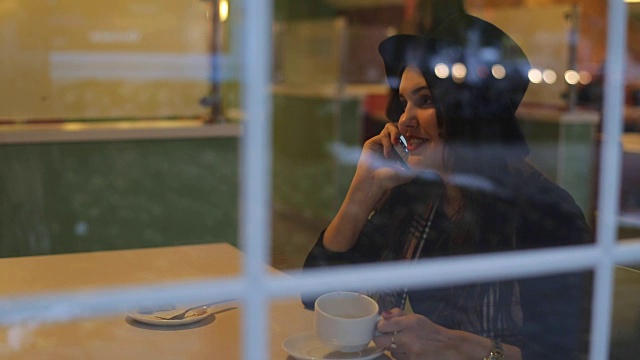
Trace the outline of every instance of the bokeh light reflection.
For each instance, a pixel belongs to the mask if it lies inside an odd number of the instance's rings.
[[[448,77],[449,75],[449,69],[447,65],[443,63],[439,63],[435,65],[434,70],[435,73],[437,77],[443,79]]]
[[[500,64],[496,64],[492,66],[491,71],[492,75],[497,79],[503,79],[506,75],[506,70],[503,65]]]
[[[529,80],[533,83],[537,84],[541,82],[542,80],[542,73],[539,69],[533,68],[529,70],[528,75]]]
[[[573,70],[567,70],[564,75],[565,80],[568,84],[573,85],[574,85],[578,83],[580,79],[580,77],[577,71]]]
[[[463,82],[467,74],[467,70],[466,66],[462,63],[456,63],[452,65],[451,72],[454,81],[459,82]]]
[[[592,76],[589,72],[585,71],[580,71],[579,74],[579,81],[582,85],[586,85],[590,83],[592,80]]]
[[[547,69],[542,72],[542,77],[544,81],[548,84],[553,84],[555,83],[557,79],[557,75],[556,72],[550,69]]]

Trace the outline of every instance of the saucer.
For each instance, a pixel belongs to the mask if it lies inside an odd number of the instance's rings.
[[[166,326],[170,326],[190,324],[204,319],[211,315],[215,312],[216,308],[206,307],[196,308],[189,312],[185,318],[178,320],[167,320],[158,318],[155,316],[170,317],[187,309],[185,308],[181,308],[166,309],[162,309],[154,312],[150,311],[137,311],[128,313],[129,316],[135,320],[146,324]]]
[[[368,347],[361,351],[349,353],[338,351],[325,346],[317,337],[314,331],[311,331],[292,336],[286,339],[282,345],[285,351],[295,358],[301,360],[363,360],[374,359],[383,353],[384,349],[375,347],[374,343],[370,343]]]

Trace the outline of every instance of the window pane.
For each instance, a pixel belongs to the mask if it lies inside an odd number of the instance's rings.
[[[3,58],[0,73],[5,81],[0,87],[0,266],[3,276],[0,286],[0,357],[11,359],[52,358],[79,359],[96,358],[210,358],[217,345],[232,358],[241,357],[239,309],[211,315],[239,298],[236,279],[241,272],[241,253],[238,249],[238,149],[242,118],[240,109],[236,51],[241,46],[231,41],[237,33],[238,8],[232,8],[223,20],[222,11],[205,1],[116,1],[105,4],[61,0],[44,3],[28,1],[0,5],[0,30]],[[194,306],[182,320],[161,320]]]
[[[237,69],[233,67],[237,44],[231,47],[232,19],[216,22],[218,41],[213,47],[213,8],[210,2],[194,1],[183,3],[144,1],[116,1],[105,5],[62,0],[45,3],[15,2],[5,8],[0,23],[5,57],[3,82],[0,86],[0,169],[0,257],[24,256],[223,242],[237,244],[239,103]]]
[[[0,286],[3,314],[0,329],[0,352],[6,359],[24,359],[57,356],[69,359],[128,357],[153,358],[174,358],[182,353],[194,354],[194,358],[205,358],[220,349],[231,354],[239,353],[239,305],[221,285],[218,292],[205,294],[201,290],[211,286],[210,278],[235,277],[240,271],[240,251],[228,244],[205,244],[198,245],[162,247],[147,249],[90,252],[69,254],[8,258],[0,259],[0,267],[5,279]],[[183,319],[169,320],[158,318],[175,316],[191,307],[196,307],[186,313]]]
[[[568,192],[559,202],[575,202],[577,214],[581,211],[590,229],[595,229],[598,147],[600,123],[602,73],[605,47],[604,26],[606,7],[603,2],[587,1],[574,7],[572,3],[536,4],[529,2],[446,2],[430,1],[418,6],[407,4],[375,4],[359,6],[340,5],[336,2],[316,6],[316,15],[285,2],[277,2],[274,32],[274,115],[273,192],[274,212],[273,235],[273,263],[284,268],[300,267],[306,252],[335,215],[348,190],[363,142],[380,132],[389,119],[386,112],[389,92],[383,63],[377,47],[381,40],[394,33],[428,33],[430,24],[437,24],[461,8],[500,27],[523,49],[531,67],[527,75],[529,85],[517,111],[518,126],[526,139],[529,150],[526,160],[550,181]],[[539,202],[548,193],[540,190]],[[533,212],[524,205],[519,211]],[[571,43],[572,35],[580,41]]]
[[[640,292],[640,267],[636,265],[630,266],[620,266],[615,269],[615,277],[613,309],[611,328],[611,341],[610,346],[612,359],[630,359],[636,356],[639,348],[638,343],[640,314],[640,303],[638,303],[638,295]]]
[[[437,339],[444,334],[455,343],[458,335],[466,334],[467,348],[473,348],[474,340],[486,345],[480,338],[468,337],[469,333],[500,340],[507,351],[521,352],[524,358],[536,358],[551,353],[562,359],[588,359],[592,275],[589,271],[540,277],[534,277],[440,287],[408,286],[400,277],[393,288],[380,288],[370,287],[356,290],[369,296],[377,302],[383,320],[378,323],[379,337],[375,339],[378,345],[396,354],[414,351],[413,355],[431,352],[441,346]],[[337,317],[363,316],[361,307],[349,308],[345,306],[335,310],[328,304],[323,306],[323,302],[335,292],[319,296],[308,294],[304,297],[306,305],[318,312],[334,312]],[[390,338],[393,334],[397,349],[391,349]],[[439,274],[423,275],[425,279]],[[343,294],[344,303],[350,303]],[[321,333],[316,333],[317,337],[322,339]],[[325,348],[332,347],[325,343]]]
[[[272,264],[281,270],[430,257],[594,243],[594,238],[601,125],[603,64],[605,59],[606,3],[601,1],[564,2],[504,1],[459,1],[377,2],[361,6],[331,1],[316,5],[315,15],[282,1],[276,4],[276,23],[274,27],[274,106],[273,199],[274,203]],[[403,82],[408,70],[401,66],[386,68],[377,45],[392,34],[430,34],[462,10],[498,26],[522,49],[529,67],[508,67],[514,53],[501,53],[479,34],[472,34],[465,45],[467,51],[458,64],[443,55],[439,62],[412,46],[409,51],[416,59],[434,60],[419,71],[437,110],[435,135],[427,140],[425,124],[408,125],[412,102]],[[409,147],[409,165],[431,154],[424,145],[443,138],[447,146],[443,161],[427,169],[440,171],[446,188],[431,199],[427,192],[435,187],[394,187],[391,197],[371,200],[364,196],[340,209],[346,195],[357,197],[357,183],[350,188],[364,143],[381,133],[386,124],[398,121],[399,131],[415,137]],[[472,103],[475,93],[477,83],[489,78],[498,83],[515,68],[528,84],[522,100],[516,103],[517,132],[526,140],[526,162],[500,161],[519,151],[512,138],[484,139],[505,128],[486,130],[481,126],[499,117],[490,111],[502,99],[488,95],[485,104]],[[576,314],[565,314],[586,321],[576,334],[586,344],[590,311],[586,305]],[[356,226],[355,236],[339,244],[330,241],[353,229],[336,225],[341,219]],[[446,190],[460,190],[462,201],[457,204]],[[586,348],[571,347],[569,354],[586,356]],[[579,301],[589,304],[591,294],[586,289]],[[353,206],[358,216],[339,218]],[[424,243],[420,241],[425,228],[430,228]],[[457,100],[457,108],[446,101],[450,98]],[[492,62],[483,69],[481,61]],[[367,203],[365,211],[356,206]]]

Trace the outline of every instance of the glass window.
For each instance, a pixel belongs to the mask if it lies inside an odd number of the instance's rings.
[[[433,333],[454,335],[478,359],[502,351],[510,358],[563,354],[563,358],[624,358],[634,350],[634,264],[640,262],[638,152],[637,5],[620,1],[320,0],[148,2],[124,1],[96,4],[60,0],[43,3],[11,1],[0,7],[4,84],[0,86],[0,271],[0,357],[14,359],[57,357],[68,359],[134,358],[309,358],[317,355],[354,356],[347,348],[323,344],[315,318],[325,307],[314,307],[317,297],[334,291],[370,295],[353,307],[377,328],[356,358],[399,357],[435,347]],[[407,152],[396,150],[386,143],[405,135]],[[344,339],[363,332],[348,328]]]

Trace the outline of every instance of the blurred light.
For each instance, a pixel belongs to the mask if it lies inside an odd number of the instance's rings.
[[[580,78],[579,73],[574,70],[567,70],[564,75],[565,80],[568,84],[573,85],[577,84],[579,82]]]
[[[556,72],[550,69],[547,69],[542,72],[542,77],[544,81],[548,84],[553,84],[555,83],[557,79],[557,75]]]
[[[533,83],[540,83],[542,80],[542,74],[540,70],[535,68],[533,68],[529,70],[528,75],[529,80]]]
[[[624,0],[624,2],[631,3],[640,3],[640,0]]]
[[[229,5],[228,0],[220,0],[219,6],[219,10],[220,20],[222,22],[226,21],[228,19],[229,11]]]
[[[434,71],[437,77],[443,79],[449,76],[449,69],[447,65],[442,63],[437,63],[434,69]]]
[[[590,73],[586,71],[580,71],[579,74],[579,82],[584,85],[585,85],[589,84],[592,80],[592,77]]]
[[[497,79],[503,79],[506,75],[506,69],[500,64],[496,64],[492,66],[491,71],[492,75]]]
[[[465,65],[461,63],[454,63],[451,69],[452,77],[455,79],[463,79],[465,78],[467,73],[467,69]]]

